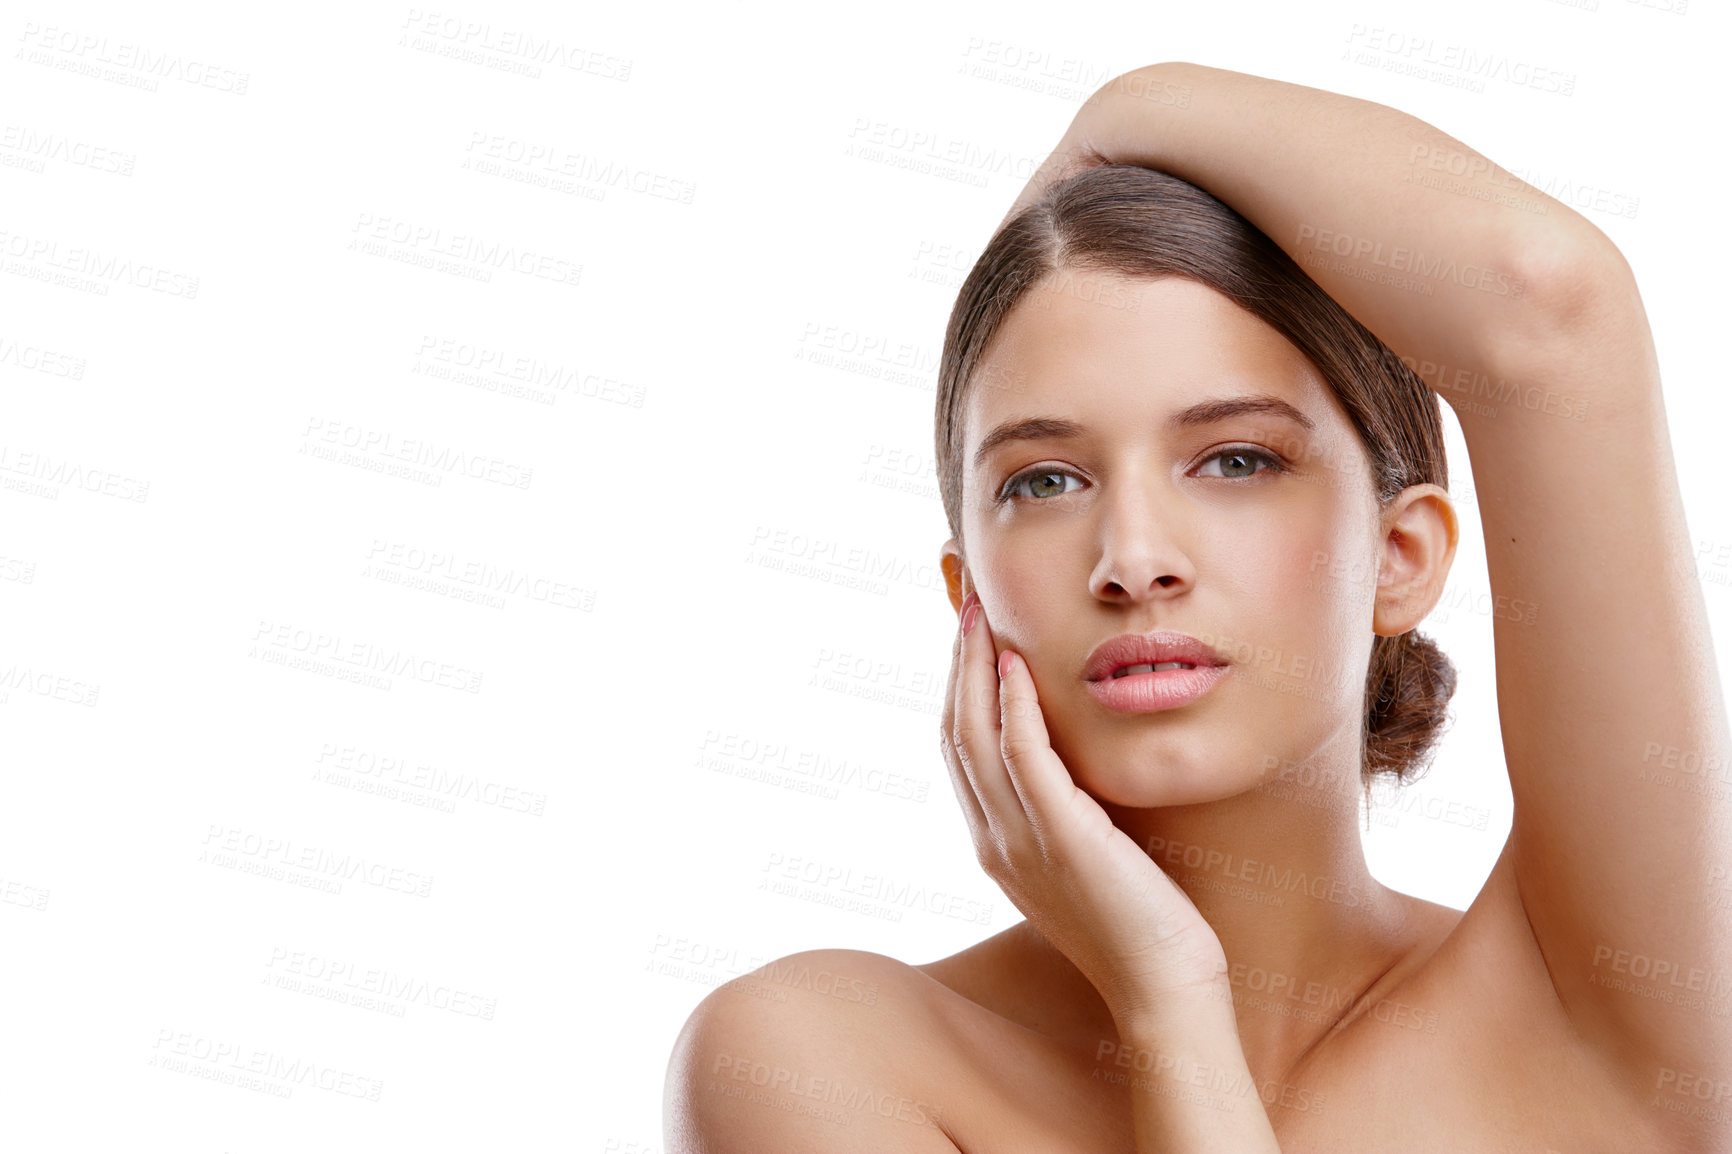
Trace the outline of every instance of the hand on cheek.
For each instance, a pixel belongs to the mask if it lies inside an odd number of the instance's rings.
[[[1033,679],[1019,653],[998,649],[976,594],[971,593],[964,604],[955,645],[942,727],[945,756],[982,867],[1033,925],[1090,979],[1115,1015],[1144,1013],[1178,1000],[1217,995],[1225,981],[1226,962],[1217,937],[1184,893],[1109,817],[1096,801],[1078,788],[1052,747]]]

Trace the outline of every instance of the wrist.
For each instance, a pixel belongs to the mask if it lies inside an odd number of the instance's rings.
[[[1167,159],[1166,151],[1176,118],[1183,117],[1192,100],[1192,89],[1186,78],[1162,64],[1135,69],[1110,79],[1087,98],[1069,126],[1063,145],[1071,156],[1095,158],[1094,163],[1139,165],[1161,169]]]
[[[1231,988],[1223,976],[1222,980],[1201,985],[1180,992],[1166,991],[1159,997],[1109,1004],[1109,1010],[1122,1040],[1144,1043],[1181,1041],[1185,1044],[1231,1045],[1234,1050],[1240,1049],[1237,1022]]]
[[[1129,1087],[1133,1095],[1139,1150],[1266,1152],[1279,1154],[1261,1086],[1249,1067],[1233,1021],[1222,1022],[1217,1010],[1201,1006],[1188,1014],[1140,1019],[1118,1042],[1102,1045],[1095,1059],[1101,1079]]]

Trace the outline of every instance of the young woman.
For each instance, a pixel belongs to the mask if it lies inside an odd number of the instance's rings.
[[[1671,456],[1652,340],[1630,269],[1598,229],[1431,126],[1373,102],[1192,64],[1168,63],[1119,76],[1085,106],[965,281],[947,335],[936,416],[940,486],[952,533],[942,557],[959,623],[942,747],[982,865],[1028,920],[952,957],[916,967],[863,951],[809,950],[711,994],[686,1023],[668,1071],[669,1150],[854,1152],[1697,1151],[1732,1149],[1732,882],[1727,721]],[[1427,761],[1455,680],[1447,659],[1414,631],[1441,595],[1459,537],[1443,454],[1439,396],[1454,406],[1471,456],[1492,587],[1499,718],[1515,807],[1513,830],[1483,890],[1464,913],[1387,889],[1368,874],[1357,830],[1358,795],[1378,774],[1407,779]]]

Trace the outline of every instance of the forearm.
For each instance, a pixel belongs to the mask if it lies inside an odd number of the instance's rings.
[[[1569,207],[1544,195],[1437,128],[1388,106],[1300,85],[1189,63],[1161,63],[1127,73],[1105,86],[1078,116],[1060,149],[1092,149],[1113,163],[1140,164],[1170,173],[1206,190],[1247,218],[1297,261],[1318,284],[1401,356],[1484,365],[1494,358],[1487,342],[1511,341],[1548,323],[1581,255],[1611,247],[1597,229]]]
[[[1103,1076],[1128,1087],[1133,1106],[1135,1149],[1144,1154],[1279,1154],[1279,1147],[1257,1086],[1244,1057],[1229,996],[1164,1013],[1119,1020],[1119,1042],[1102,1044],[1096,1058]]]

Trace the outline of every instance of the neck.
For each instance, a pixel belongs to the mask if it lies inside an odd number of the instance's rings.
[[[1338,1029],[1376,1007],[1381,981],[1421,946],[1424,930],[1413,900],[1386,888],[1369,875],[1358,830],[1359,753],[1356,740],[1235,797],[1205,804],[1135,810],[1101,803],[1115,823],[1180,885],[1215,931],[1227,956],[1240,1038],[1249,1067],[1266,1099],[1281,1090],[1298,1066]]]

